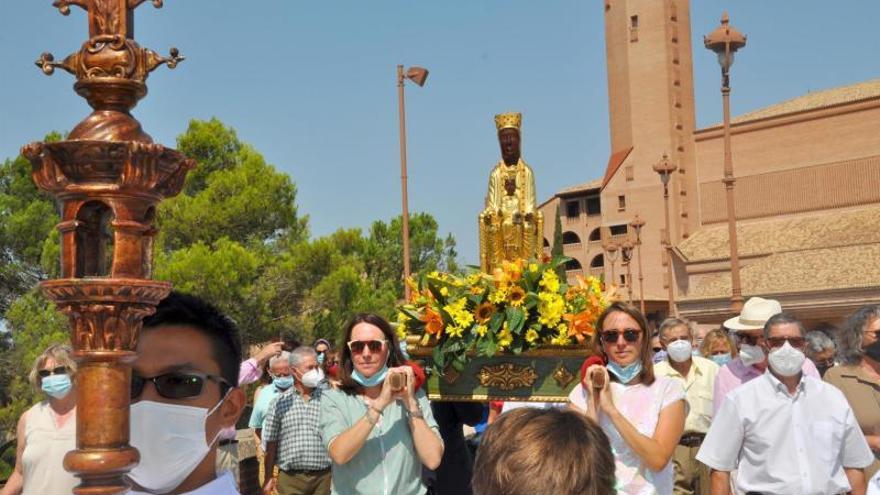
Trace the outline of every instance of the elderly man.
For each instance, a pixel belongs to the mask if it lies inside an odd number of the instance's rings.
[[[324,381],[324,375],[317,361],[317,354],[312,347],[302,346],[290,352],[290,369],[294,379],[293,390],[278,396],[269,406],[263,429],[264,439],[267,445],[266,450],[263,493],[268,495],[276,488],[279,495],[329,495],[331,483],[331,461],[322,441],[318,427]],[[277,481],[272,476],[276,464],[281,468]]]
[[[812,331],[806,334],[806,344],[805,353],[808,359],[815,364],[821,376],[824,377],[826,371],[835,365],[835,355],[836,349],[834,341],[821,331]]]
[[[692,341],[694,340],[693,329],[686,321],[676,318],[667,318],[659,327],[659,342],[666,354],[666,359],[654,365],[654,371],[656,375],[676,378],[682,381],[686,391],[689,410],[686,420],[684,432],[673,454],[673,463],[675,476],[674,493],[691,495],[696,494],[709,494],[709,475],[708,468],[694,459],[711,424],[713,411],[713,391],[715,379],[719,369],[718,365],[708,359],[693,355]]]
[[[293,384],[289,362],[290,352],[282,351],[280,355],[270,358],[268,373],[272,379],[272,383],[259,389],[255,398],[253,407],[248,426],[253,429],[255,442],[260,469],[260,484],[264,483],[263,476],[265,456],[265,443],[262,439],[262,431],[269,405],[280,394],[290,389]]]
[[[767,359],[763,345],[763,328],[766,322],[773,316],[783,312],[780,303],[775,300],[752,297],[745,303],[740,315],[732,318],[724,322],[724,326],[734,333],[739,349],[739,356],[720,369],[716,378],[714,389],[714,411],[717,413],[725,397],[733,390],[745,383],[765,373],[767,366]],[[803,373],[809,376],[820,378],[818,371],[811,361],[807,360],[803,363]]]
[[[843,394],[835,387],[803,373],[805,333],[801,323],[789,315],[779,314],[769,319],[764,326],[762,346],[768,352],[769,372],[741,386],[727,395],[696,458],[713,469],[711,476],[713,495],[726,495],[730,493],[730,472],[739,466],[735,482],[737,490],[747,493],[786,495],[864,494],[866,490],[864,468],[873,463],[874,457]]]

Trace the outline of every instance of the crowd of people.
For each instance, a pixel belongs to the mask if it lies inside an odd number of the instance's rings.
[[[562,407],[524,407],[520,404],[429,402],[424,391],[425,371],[409,359],[390,324],[378,315],[359,314],[346,326],[338,352],[327,339],[308,344],[273,342],[245,360],[235,324],[209,303],[193,296],[172,292],[146,320],[136,350],[131,383],[131,444],[140,450],[140,462],[128,475],[132,494],[239,494],[236,424],[248,402],[243,386],[260,381],[248,421],[260,461],[260,482],[263,495],[328,494],[454,495],[585,494],[880,494],[880,305],[860,308],[839,328],[806,332],[802,323],[774,301],[755,297],[747,301],[741,313],[708,332],[678,317],[664,320],[655,331],[635,306],[614,302],[598,318],[593,343],[599,354],[585,361],[581,380]],[[0,495],[68,495],[79,481],[61,468],[64,453],[75,448],[75,365],[69,347],[59,344],[48,347],[36,360],[29,379],[46,397],[23,414],[18,422],[16,468]],[[463,425],[475,426],[476,435],[465,439]]]

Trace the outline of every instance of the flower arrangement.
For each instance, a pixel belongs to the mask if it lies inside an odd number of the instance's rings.
[[[605,291],[601,280],[592,276],[585,278],[578,276],[575,284],[570,285],[560,280],[556,270],[568,258],[558,257],[548,261],[529,261],[505,262],[491,274],[476,272],[463,276],[434,272],[420,275],[417,281],[410,279],[411,299],[398,308],[397,330],[402,339],[408,334],[420,336],[422,346],[434,345],[433,366],[438,373],[451,366],[458,371],[462,370],[471,355],[491,357],[500,352],[519,353],[539,347],[586,345],[595,331],[594,325],[599,315],[610,302],[614,294]]]

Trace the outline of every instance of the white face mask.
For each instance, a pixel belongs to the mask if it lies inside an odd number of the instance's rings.
[[[744,365],[750,366],[764,361],[765,357],[764,351],[762,347],[756,345],[742,344],[739,356]]]
[[[768,358],[769,365],[774,372],[784,377],[791,377],[797,375],[802,369],[803,364],[805,360],[805,354],[801,351],[793,347],[786,341],[783,346],[770,352]]]
[[[316,388],[324,378],[324,373],[320,368],[316,368],[309,371],[302,375],[301,382],[305,387],[310,388]]]
[[[692,346],[690,342],[685,340],[677,340],[667,345],[666,350],[669,357],[673,362],[682,363],[688,361],[692,356]]]
[[[206,442],[206,420],[224,401],[225,397],[211,409],[162,403],[144,400],[131,405],[131,419],[130,444],[140,451],[140,462],[128,475],[130,479],[150,493],[164,494],[178,487],[205,457],[219,436],[219,430],[210,443]]]

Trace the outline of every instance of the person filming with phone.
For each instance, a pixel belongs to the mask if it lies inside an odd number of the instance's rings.
[[[405,363],[396,335],[386,320],[374,314],[358,314],[346,327],[339,372],[340,386],[338,390],[325,390],[321,406],[320,428],[323,441],[332,461],[333,494],[364,494],[385,493],[399,495],[422,495],[426,490],[421,480],[421,465],[434,470],[440,464],[444,447],[424,391],[415,389],[413,369]]]

